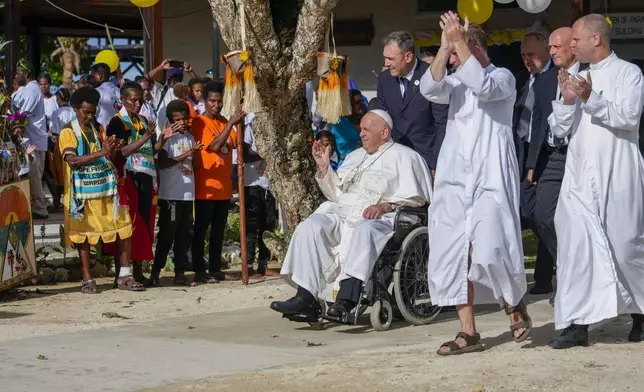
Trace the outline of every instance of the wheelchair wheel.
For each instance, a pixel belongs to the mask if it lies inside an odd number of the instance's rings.
[[[390,328],[393,320],[393,310],[391,305],[388,300],[383,299],[375,302],[371,309],[370,318],[371,324],[375,331],[384,331]]]
[[[420,227],[413,230],[404,240],[395,266],[393,278],[394,286],[394,293],[398,309],[403,316],[405,320],[415,325],[424,325],[430,323],[440,312],[441,308],[432,304],[428,287],[428,275],[427,265],[429,254],[428,236],[427,227]]]

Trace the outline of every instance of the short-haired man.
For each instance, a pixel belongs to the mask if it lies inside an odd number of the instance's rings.
[[[120,88],[109,81],[110,73],[110,69],[108,65],[103,63],[96,63],[91,68],[91,76],[92,86],[100,93],[100,99],[98,107],[97,118],[98,123],[106,129],[113,116],[118,112],[121,106],[120,95]]]
[[[292,237],[281,272],[288,282],[297,288],[297,294],[289,300],[273,302],[270,307],[294,321],[316,321],[320,311],[315,298],[322,298],[324,290],[339,277],[340,287],[335,304],[328,310],[328,315],[336,320],[343,320],[359,301],[363,284],[367,282],[374,264],[387,243],[394,233],[394,213],[400,205],[419,207],[429,201],[431,194],[430,175],[425,162],[420,155],[408,148],[391,140],[392,118],[383,110],[372,110],[361,119],[361,133],[362,147],[349,154],[337,172],[330,168],[331,145],[324,146],[321,140],[314,141],[312,152],[317,166],[316,180],[327,200],[308,218],[298,225]]]
[[[33,160],[29,162],[30,193],[34,200],[32,211],[34,218],[41,219],[47,219],[49,215],[47,208],[47,202],[42,185],[42,178],[45,166],[46,153],[48,149],[47,122],[45,114],[44,98],[42,93],[36,80],[31,80],[31,73],[27,66],[23,66],[16,69],[14,82],[20,87],[12,98],[12,106],[15,111],[21,112],[27,115],[28,120],[25,137],[29,140],[29,145],[34,145],[36,149],[33,154]]]
[[[419,92],[420,79],[430,66],[426,63],[421,61],[415,56],[415,45],[413,37],[408,32],[398,31],[389,34],[383,41],[384,47],[383,51],[385,71],[379,75],[377,93],[379,108],[389,113],[393,120],[392,138],[396,142],[412,148],[426,160],[432,174],[436,168],[439,151],[444,138],[447,120],[448,106],[427,101]]]
[[[487,36],[481,27],[467,23],[463,27],[457,15],[451,12],[441,16],[441,47],[430,69],[422,78],[421,87],[422,94],[431,101],[450,105],[450,117],[446,136],[439,159],[440,170],[435,173],[434,194],[429,213],[429,225],[430,253],[428,265],[428,282],[432,301],[440,306],[457,306],[461,329],[454,340],[443,344],[438,351],[438,355],[452,355],[484,350],[474,324],[473,303],[491,303],[504,305],[510,318],[512,336],[517,343],[525,340],[531,332],[530,320],[523,300],[526,288],[521,231],[519,221],[519,178],[516,158],[514,154],[512,130],[512,110],[516,95],[514,76],[508,69],[494,67],[487,54]],[[455,54],[462,65],[452,75],[446,75],[446,65],[450,56]]]
[[[557,294],[555,300],[555,329],[563,329],[563,333],[550,341],[551,348],[559,349],[588,345],[588,327],[616,317],[620,314],[629,313],[633,314],[633,325],[628,340],[643,341],[644,283],[644,163],[638,147],[639,128],[644,102],[644,77],[638,67],[617,57],[610,47],[611,27],[604,16],[592,13],[574,22],[572,36],[572,51],[578,61],[590,63],[590,69],[573,76],[563,69],[559,70],[559,83],[564,101],[553,100],[554,119],[551,124],[552,132],[559,138],[570,137],[561,194],[558,200],[555,222],[557,238]]]
[[[554,272],[554,260],[545,243],[541,240],[534,217],[536,200],[536,185],[526,179],[528,171],[526,165],[532,140],[533,131],[532,126],[535,97],[535,81],[551,68],[552,64],[549,53],[547,40],[544,35],[538,32],[530,32],[523,37],[521,45],[521,53],[525,68],[528,74],[528,78],[519,88],[514,108],[513,123],[513,129],[521,182],[520,210],[522,229],[530,229],[538,236],[537,258],[534,276],[535,284],[530,290],[530,294],[547,294],[553,291],[552,280]]]

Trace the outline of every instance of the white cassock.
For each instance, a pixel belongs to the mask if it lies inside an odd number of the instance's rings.
[[[432,302],[442,306],[467,304],[468,290],[468,279],[474,283],[475,303],[502,303],[502,298],[512,306],[517,305],[527,291],[519,213],[519,175],[511,124],[516,93],[515,79],[509,70],[491,65],[483,68],[473,55],[454,73],[435,82],[430,70],[422,77],[420,91],[431,102],[450,105],[446,135],[438,157],[433,199],[429,211],[429,244],[428,281]],[[471,267],[468,274],[468,256],[472,244]]]
[[[430,201],[431,192],[431,178],[426,164],[422,157],[411,149],[390,140],[380,147],[378,151],[369,155],[363,147],[351,152],[337,172],[330,168],[324,178],[315,178],[328,201],[322,203],[312,215],[297,226],[291,240],[281,272],[290,284],[300,286],[320,298],[328,284],[332,284],[337,278],[343,279],[353,277],[366,282],[377,259],[394,232],[395,213],[386,213],[380,219],[366,220],[362,218],[363,211],[371,205],[386,202],[418,207]]]
[[[571,134],[562,186],[555,216],[555,226],[558,239],[557,262],[557,292],[555,302],[555,329],[563,329],[572,323],[592,325],[624,313],[642,313],[644,305],[644,163],[638,147],[640,118],[643,104],[644,82],[640,69],[635,65],[621,60],[614,53],[603,61],[590,66],[593,92],[587,102],[565,105],[560,101],[553,101],[553,117],[550,122],[553,133],[560,138]],[[587,72],[581,72],[580,76],[587,78]]]

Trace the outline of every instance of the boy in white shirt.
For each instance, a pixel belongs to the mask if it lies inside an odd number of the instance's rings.
[[[185,276],[185,272],[188,262],[188,251],[192,242],[193,212],[193,205],[195,192],[193,162],[193,154],[203,146],[200,142],[195,142],[193,137],[189,130],[189,109],[186,102],[182,100],[172,100],[166,108],[167,123],[155,147],[158,152],[159,178],[159,187],[158,200],[159,212],[157,240],[154,263],[149,282],[149,286],[160,286],[159,276],[166,263],[168,254],[171,248],[174,254],[175,273],[174,284],[181,285],[192,285]]]

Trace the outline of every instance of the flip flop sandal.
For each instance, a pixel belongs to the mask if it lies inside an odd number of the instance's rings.
[[[81,285],[81,292],[84,294],[96,294],[100,293],[100,291],[97,286],[95,280],[91,279],[87,281],[83,281]]]
[[[532,331],[532,324],[530,316],[527,312],[527,308],[524,301],[522,299],[517,306],[511,307],[509,306],[505,308],[506,315],[510,315],[518,312],[521,316],[523,320],[510,326],[514,342],[520,343],[526,340],[530,335]],[[515,330],[516,331],[520,329],[525,329],[525,331],[520,335],[518,337],[514,335]]]
[[[140,292],[142,291],[146,291],[144,285],[138,282],[131,276],[124,277],[120,277],[117,279],[118,285],[118,289],[120,290]]]
[[[484,351],[485,347],[480,342],[480,334],[477,333],[473,335],[468,334],[463,332],[459,332],[456,337],[453,341],[449,341],[442,344],[437,352],[438,356],[442,356],[459,355],[467,353]],[[462,347],[457,344],[456,342],[459,338],[464,340],[466,342],[466,346]],[[449,348],[449,351],[444,352],[439,349],[446,347]]]

